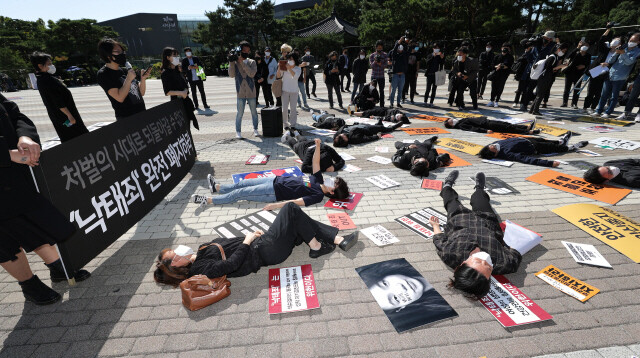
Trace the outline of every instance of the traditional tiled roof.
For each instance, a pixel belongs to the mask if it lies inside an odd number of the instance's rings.
[[[356,26],[337,16],[334,11],[331,16],[313,25],[303,29],[295,30],[295,35],[299,37],[310,37],[315,35],[330,34],[337,34],[346,33],[352,36],[356,37],[358,36]]]

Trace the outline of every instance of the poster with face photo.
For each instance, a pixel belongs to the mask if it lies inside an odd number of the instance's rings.
[[[398,333],[428,324],[459,316],[455,311],[417,270],[403,258],[376,263],[356,268],[357,272]]]

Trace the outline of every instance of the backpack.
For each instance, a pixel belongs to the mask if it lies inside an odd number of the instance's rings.
[[[533,80],[538,80],[544,72],[545,66],[546,58],[536,62],[531,68],[530,77]]]

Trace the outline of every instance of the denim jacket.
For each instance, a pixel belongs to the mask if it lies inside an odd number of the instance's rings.
[[[609,76],[611,81],[619,81],[627,79],[634,65],[640,54],[640,48],[637,46],[631,49],[629,48],[626,49],[624,54],[614,55],[610,61],[616,60],[611,64]]]

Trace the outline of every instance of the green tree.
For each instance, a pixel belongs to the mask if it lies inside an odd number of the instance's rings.
[[[102,38],[107,37],[117,38],[118,34],[109,27],[97,25],[96,20],[90,19],[73,20],[65,19],[61,19],[56,22],[50,20],[46,32],[46,38],[45,42],[47,50],[54,56],[59,57],[67,57],[73,63],[80,63],[97,62],[97,44]]]
[[[28,67],[26,61],[31,53],[36,50],[45,50],[45,46],[44,41],[46,28],[43,20],[31,21],[27,21],[9,18],[0,16],[0,49],[4,49],[2,56],[2,69],[18,69]]]

